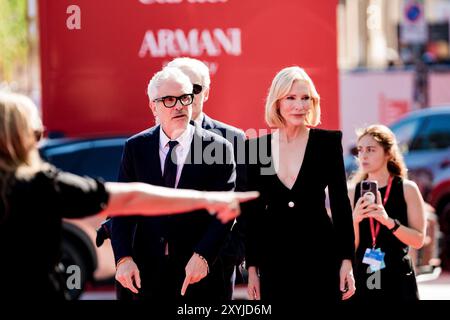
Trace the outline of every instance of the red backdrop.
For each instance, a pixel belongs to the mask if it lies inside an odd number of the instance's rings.
[[[152,125],[153,121],[146,95],[147,84],[152,75],[175,56],[191,56],[209,63],[213,72],[210,99],[205,105],[205,112],[214,118],[242,128],[264,128],[264,99],[273,77],[283,67],[297,65],[304,67],[312,78],[322,98],[322,128],[339,128],[338,83],[336,37],[336,0],[125,0],[39,0],[42,74],[42,106],[45,125],[49,131],[59,131],[68,136],[84,136],[134,133]],[[76,5],[80,10],[79,16],[72,10],[67,13],[69,5]],[[67,28],[75,22],[80,22],[81,29]]]

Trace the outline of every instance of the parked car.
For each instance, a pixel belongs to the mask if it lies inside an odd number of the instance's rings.
[[[41,157],[58,168],[78,175],[102,178],[106,181],[116,181],[123,148],[127,137],[113,137],[109,138],[79,139],[45,139],[40,146]],[[94,283],[111,280],[115,273],[115,265],[110,241],[106,241],[101,247],[97,248],[95,244],[96,234],[96,228],[100,226],[103,217],[94,216],[81,219],[67,219],[63,220],[62,265],[66,268],[71,265],[78,265],[81,270],[81,284],[80,289],[73,289],[69,291],[71,299],[77,299],[83,291],[88,280]]]
[[[406,116],[390,126],[396,137],[407,166],[409,178],[415,181],[419,187],[425,200],[434,207],[438,218],[438,223],[442,232],[441,249],[440,257],[444,268],[450,269],[450,145],[450,106],[440,106],[412,112]],[[345,158],[345,165],[348,176],[358,167],[355,158],[357,151],[354,146]],[[433,217],[428,217],[429,224],[433,222]]]

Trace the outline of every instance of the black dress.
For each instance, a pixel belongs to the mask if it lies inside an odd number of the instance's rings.
[[[39,172],[29,179],[17,179],[13,184],[11,190],[7,195],[7,211],[4,206],[0,206],[0,273],[2,277],[2,282],[0,286],[0,297],[2,301],[9,300],[29,301],[38,300],[60,300],[65,298],[64,291],[65,284],[62,280],[61,274],[57,272],[56,266],[59,262],[62,230],[62,218],[80,218],[100,212],[108,202],[109,196],[102,182],[93,179],[80,177],[51,168]]]
[[[383,225],[380,226],[380,230],[376,242],[376,248],[380,248],[385,254],[384,259],[386,267],[379,274],[379,278],[368,270],[368,265],[362,262],[366,248],[372,248],[372,238],[369,219],[365,219],[360,222],[359,229],[360,241],[356,252],[355,271],[355,276],[357,289],[354,297],[355,301],[368,302],[379,300],[388,302],[397,301],[411,301],[418,300],[418,291],[413,266],[410,258],[408,254],[409,247],[402,242]],[[404,196],[403,187],[403,180],[398,177],[394,177],[390,193],[385,206],[385,210],[391,218],[398,219],[402,225],[408,226],[407,207]],[[355,189],[355,195],[354,202],[356,203],[360,196],[360,186],[358,183]],[[386,192],[386,186],[379,189],[383,200]]]
[[[271,134],[247,142],[248,180],[249,190],[258,190],[261,195],[257,200],[243,205],[243,216],[247,224],[247,250],[246,261],[247,267],[254,266],[259,268],[262,300],[268,301],[294,299],[325,301],[337,301],[341,299],[339,288],[339,270],[343,259],[354,259],[354,235],[350,202],[348,198],[341,143],[342,132],[311,129],[302,165],[292,189],[288,189],[279,179],[274,170],[271,155]],[[328,185],[332,218],[327,214],[325,190]]]

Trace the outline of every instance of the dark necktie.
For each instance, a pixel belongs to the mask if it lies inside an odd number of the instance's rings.
[[[164,181],[166,187],[175,188],[176,179],[177,171],[177,167],[176,160],[177,162],[176,152],[174,152],[175,147],[178,145],[178,141],[170,141],[168,142],[169,146],[169,150],[165,160],[163,177]]]

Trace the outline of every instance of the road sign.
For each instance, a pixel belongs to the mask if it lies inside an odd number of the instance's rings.
[[[404,44],[422,44],[426,42],[428,38],[427,26],[424,13],[424,0],[403,0],[403,11],[402,19],[400,27],[400,42]]]

